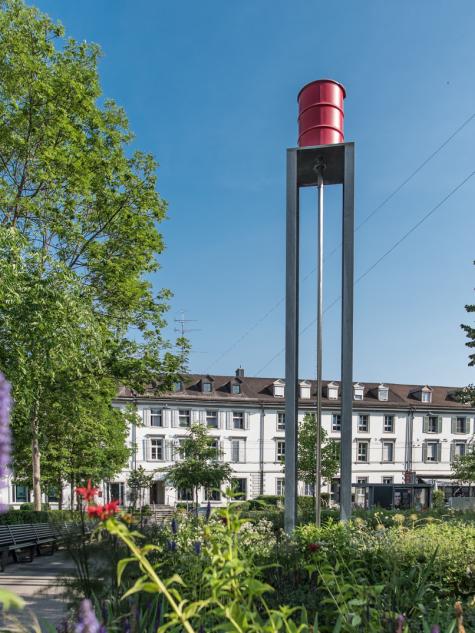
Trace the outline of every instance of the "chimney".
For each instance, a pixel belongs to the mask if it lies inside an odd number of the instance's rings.
[[[236,377],[241,378],[245,377],[244,376],[244,368],[239,367],[236,371],[235,373]]]

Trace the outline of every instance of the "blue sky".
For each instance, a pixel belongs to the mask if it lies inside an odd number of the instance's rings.
[[[449,3],[436,0],[365,1],[267,0],[165,2],[161,0],[83,0],[79,3],[39,0],[34,4],[62,22],[71,36],[99,43],[104,53],[100,68],[103,91],[126,109],[138,148],[153,153],[159,162],[159,191],[169,204],[169,218],[162,227],[168,249],[160,258],[162,269],[153,279],[156,288],[169,287],[174,293],[169,320],[179,317],[182,309],[196,331],[189,333],[194,349],[189,368],[196,372],[229,373],[241,364],[249,375],[274,376],[283,375],[284,312],[285,234],[285,148],[296,145],[296,96],[303,83],[326,76],[342,82],[347,88],[345,138],[356,142],[356,223],[360,223],[475,111],[475,42],[473,35],[475,4],[470,0]],[[474,301],[475,218],[473,177],[355,287],[355,377],[360,380],[457,385],[475,381],[475,371],[467,366],[468,352],[460,322],[470,322],[463,305]],[[474,170],[475,118],[356,234],[356,277],[362,274],[424,215]],[[302,197],[302,283],[301,327],[311,324],[315,311],[315,252],[315,193],[306,190]],[[339,378],[339,302],[325,313],[324,376]],[[326,193],[325,246],[328,253],[340,244],[340,191],[334,188]],[[340,257],[334,253],[325,264],[325,305],[331,304],[340,294]],[[312,325],[301,338],[301,376],[314,376],[315,337]]]

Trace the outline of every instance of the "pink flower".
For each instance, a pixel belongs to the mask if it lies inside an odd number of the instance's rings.
[[[312,552],[316,552],[317,551],[321,548],[321,544],[319,543],[309,543],[307,546],[308,551]]]
[[[117,514],[120,510],[119,501],[112,501],[104,505],[88,505],[87,510],[88,516],[92,518],[95,517],[102,521],[104,521],[113,516]]]

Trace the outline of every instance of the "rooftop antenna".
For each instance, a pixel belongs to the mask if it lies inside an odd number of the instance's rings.
[[[192,319],[185,319],[185,312],[184,309],[181,313],[181,318],[175,318],[174,322],[180,325],[174,328],[174,331],[179,334],[181,339],[184,339],[188,333],[198,331],[201,329],[197,328],[191,328],[186,325],[189,323],[193,323],[198,320]],[[179,346],[181,348],[182,352],[186,351],[183,344]]]

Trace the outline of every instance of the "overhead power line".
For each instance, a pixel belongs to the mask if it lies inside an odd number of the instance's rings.
[[[368,222],[393,198],[435,157],[475,118],[475,111],[466,119],[428,156],[376,207],[356,226],[355,233],[363,227]],[[239,337],[217,357],[212,362],[209,366],[208,373],[213,366],[232,351],[244,340],[263,322],[276,310],[284,303],[285,297],[282,297],[274,304],[258,319]],[[324,257],[325,262],[341,248],[341,242]],[[305,281],[315,273],[316,268],[312,268],[301,280]]]
[[[450,198],[466,184],[475,174],[475,169],[457,185],[434,206],[417,222],[405,233],[366,270],[354,281],[354,287],[360,282],[371,272],[408,237]],[[258,376],[275,360],[285,351],[285,348],[281,348],[278,353],[273,356],[255,375]],[[324,309],[324,315],[341,300],[341,295],[336,298]],[[310,329],[315,323],[317,319],[313,319],[299,332],[300,336]]]

